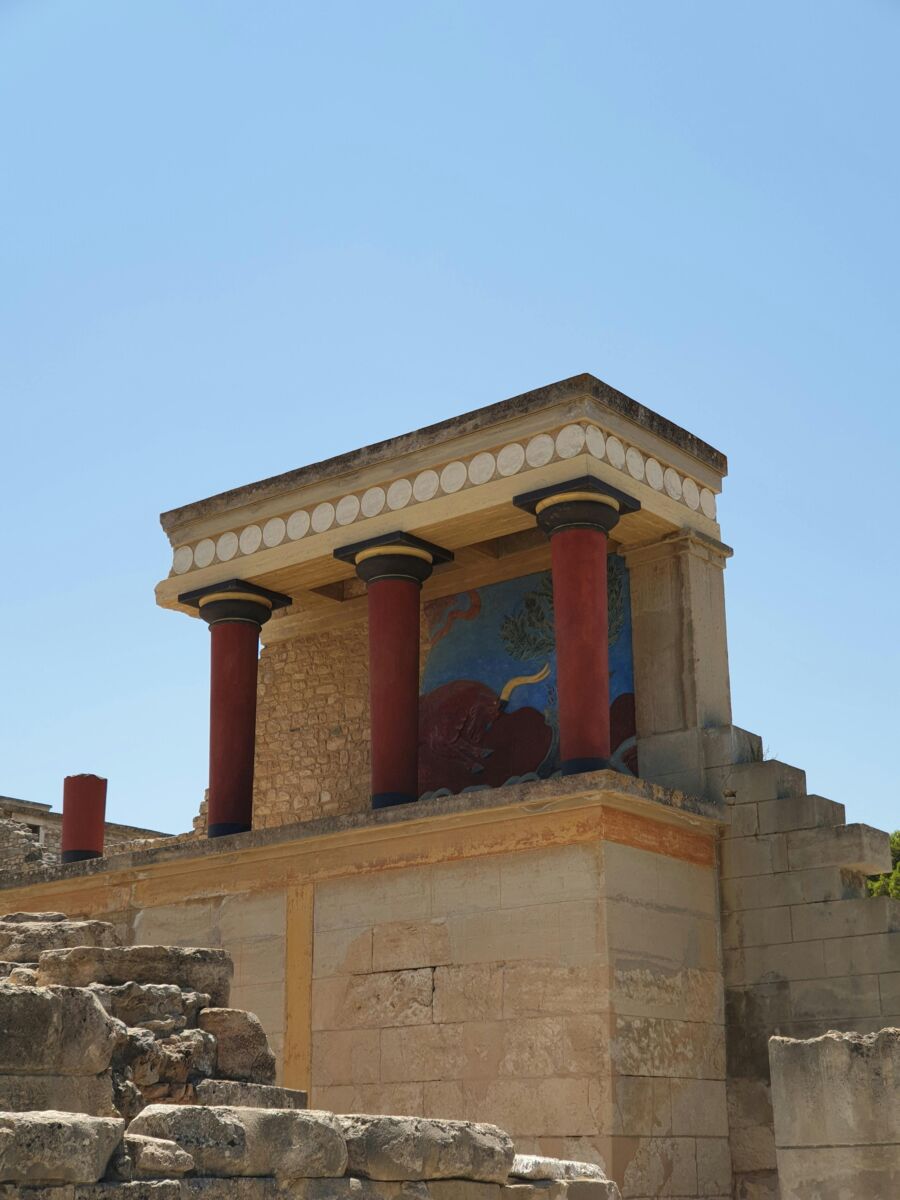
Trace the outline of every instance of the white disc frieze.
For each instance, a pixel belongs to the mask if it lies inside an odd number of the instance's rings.
[[[334,522],[335,518],[335,512],[334,505],[329,502],[323,502],[314,507],[311,517],[311,525],[314,532],[319,533],[323,532],[330,528]]]
[[[606,456],[611,465],[620,470],[625,466],[625,450],[621,441],[616,436],[609,436],[606,440]]]
[[[397,510],[406,506],[409,502],[412,496],[412,486],[408,479],[403,479],[395,480],[389,487],[387,493],[387,501],[388,507],[392,510]]]
[[[359,498],[355,495],[348,495],[341,498],[336,507],[336,520],[339,525],[347,525],[355,521],[360,511],[360,503]]]
[[[664,482],[665,490],[670,497],[675,500],[680,500],[682,495],[682,481],[677,471],[670,467],[665,469],[664,478]]]
[[[497,468],[500,475],[506,477],[514,475],[520,471],[525,461],[525,453],[523,447],[517,443],[512,443],[502,448],[497,455]]]
[[[284,520],[279,517],[275,517],[266,522],[262,532],[264,545],[268,548],[272,548],[278,545],[284,540],[286,533],[286,525]]]
[[[685,502],[691,509],[696,510],[699,508],[700,500],[699,490],[696,483],[693,479],[686,477],[683,483],[683,498]]]
[[[177,574],[182,574],[191,569],[194,561],[194,553],[190,546],[181,546],[175,550],[173,557],[173,571]]]
[[[716,516],[716,502],[714,493],[710,489],[704,488],[700,492],[700,506],[703,513],[710,519],[715,520]]]
[[[634,479],[639,481],[643,479],[645,474],[645,465],[643,456],[637,448],[633,447],[629,447],[626,452],[625,461],[628,472]]]
[[[564,427],[556,436],[556,451],[561,458],[566,459],[573,457],[581,453],[585,445],[586,438],[584,430],[581,425],[573,424]]]
[[[413,484],[413,496],[418,502],[428,501],[436,495],[439,487],[439,478],[436,471],[428,468],[417,476]]]
[[[218,539],[216,545],[216,550],[218,558],[222,561],[229,561],[236,555],[239,545],[238,535],[230,531],[221,535]]]
[[[586,445],[590,454],[598,459],[602,459],[605,455],[606,449],[605,438],[600,429],[592,425],[587,427],[585,434]]]
[[[540,467],[550,462],[554,455],[555,449],[554,439],[547,434],[539,434],[529,441],[526,448],[526,460],[531,467]]]
[[[298,540],[305,536],[310,527],[310,518],[309,513],[305,510],[297,510],[288,519],[286,526],[287,535],[290,540]]]
[[[384,491],[381,487],[375,486],[366,490],[362,497],[361,506],[363,516],[368,518],[376,515],[382,511],[386,502],[386,496]]]
[[[653,458],[648,458],[645,463],[645,473],[646,479],[649,485],[658,491],[662,490],[664,485],[663,469],[657,460]]]
[[[495,461],[493,455],[488,452],[482,452],[475,455],[469,464],[468,477],[475,486],[488,482],[493,476],[495,471]]]
[[[200,541],[194,551],[194,562],[197,567],[202,568],[211,564],[214,560],[216,551],[215,543],[211,538],[206,538]]]
[[[262,531],[260,527],[254,524],[244,528],[240,535],[239,542],[239,546],[242,553],[246,555],[254,553],[259,547],[262,541]]]
[[[447,493],[455,493],[463,487],[467,479],[467,469],[464,463],[458,461],[454,461],[445,466],[441,473],[440,480],[443,491]]]

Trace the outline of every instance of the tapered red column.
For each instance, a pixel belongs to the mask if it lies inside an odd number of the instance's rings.
[[[639,506],[632,498],[588,476],[516,498],[515,503],[536,515],[538,524],[551,539],[551,551],[561,764],[564,775],[607,768],[610,756],[609,651],[607,585],[608,533],[619,520],[620,512],[633,510]]]
[[[290,598],[239,580],[233,580],[179,596],[179,601],[194,605],[210,627],[211,649],[208,833],[210,838],[244,832],[252,829],[252,811],[259,635],[261,627],[270,617],[273,609],[290,603]]]
[[[423,582],[430,576],[435,563],[452,558],[448,551],[410,535],[397,533],[335,551],[336,557],[355,564],[358,576],[366,582],[368,595],[371,756],[371,800],[373,808],[382,808],[418,800],[420,592]]]
[[[63,812],[61,842],[61,863],[68,863],[102,856],[104,847],[107,780],[91,773],[65,777],[63,791]]]

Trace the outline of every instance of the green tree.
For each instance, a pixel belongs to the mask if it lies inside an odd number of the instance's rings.
[[[867,888],[871,896],[888,896],[895,899],[900,899],[900,830],[896,830],[890,837],[892,868],[891,872],[869,877]]]

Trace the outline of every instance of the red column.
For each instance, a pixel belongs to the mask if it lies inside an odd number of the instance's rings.
[[[611,751],[610,744],[607,593],[607,535],[602,529],[572,528],[555,532],[551,542],[561,759],[563,772],[567,774],[603,768],[607,765]]]
[[[61,851],[61,862],[66,863],[99,857],[103,854],[104,845],[107,780],[91,773],[65,777],[63,791],[63,809]]]
[[[290,605],[291,598],[240,580],[232,580],[179,595],[179,601],[197,609],[210,628],[211,642],[208,838],[250,831],[252,827],[252,813],[259,637],[261,626],[270,618],[273,609]]]
[[[385,578],[369,583],[368,591],[371,752],[371,787],[373,807],[379,808],[418,799],[418,708],[420,620],[420,582],[414,578]]]

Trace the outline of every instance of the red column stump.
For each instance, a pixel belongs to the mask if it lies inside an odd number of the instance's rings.
[[[92,774],[82,774],[65,777],[63,789],[63,811],[61,845],[61,860],[64,864],[103,856],[104,847],[107,780]]]

